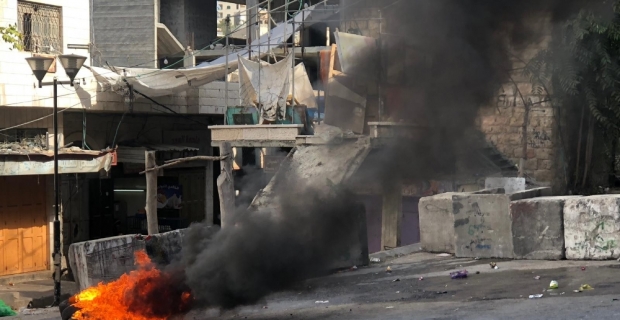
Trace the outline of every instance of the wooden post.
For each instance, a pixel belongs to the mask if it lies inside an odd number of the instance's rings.
[[[213,162],[209,161],[205,167],[206,171],[205,182],[206,186],[205,187],[205,223],[209,226],[213,225],[214,219],[214,199],[213,176]]]
[[[229,219],[233,216],[235,209],[235,193],[233,177],[233,163],[234,159],[232,156],[232,148],[230,143],[225,142],[220,145],[220,156],[229,155],[226,159],[222,161],[222,169],[217,181],[217,185],[219,194],[220,202],[221,227],[223,228],[229,221]]]
[[[146,179],[146,204],[147,226],[147,230],[149,235],[159,233],[158,227],[157,206],[157,182],[158,170],[154,170],[145,173]],[[145,169],[149,169],[155,167],[156,163],[155,151],[145,151]]]
[[[381,247],[383,251],[401,246],[402,207],[402,186],[400,181],[393,181],[391,185],[384,187],[383,195],[382,214],[382,232]]]

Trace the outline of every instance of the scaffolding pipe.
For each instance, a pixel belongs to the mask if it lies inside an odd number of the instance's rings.
[[[225,67],[226,65],[225,84],[225,101],[226,111],[228,108],[228,95],[229,97],[228,85],[229,79],[228,81],[229,75],[229,44],[230,22],[230,15],[227,15],[225,22],[226,24],[226,34],[225,36],[226,52]]]

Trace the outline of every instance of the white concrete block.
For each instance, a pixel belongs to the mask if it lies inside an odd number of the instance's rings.
[[[620,242],[620,195],[604,195],[600,196],[595,196],[569,199],[565,202],[564,211],[564,229],[566,253],[566,258],[574,260],[595,260],[616,259],[620,257],[620,248],[618,245]]]

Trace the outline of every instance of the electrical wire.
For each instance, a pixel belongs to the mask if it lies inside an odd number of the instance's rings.
[[[42,120],[53,116],[53,111],[51,114],[32,120],[25,122],[21,124],[1,129],[0,128],[0,132],[2,132],[21,127],[25,125],[31,124]],[[81,101],[71,106],[65,108],[57,112],[57,113],[61,113],[65,111],[73,108],[78,105],[81,105]]]

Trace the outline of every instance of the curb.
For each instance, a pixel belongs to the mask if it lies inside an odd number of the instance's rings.
[[[390,259],[419,252],[422,252],[421,244],[419,243],[401,247],[389,250],[377,252],[369,255],[370,259],[377,258],[381,260],[381,262]]]

